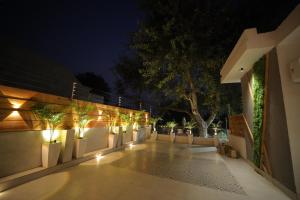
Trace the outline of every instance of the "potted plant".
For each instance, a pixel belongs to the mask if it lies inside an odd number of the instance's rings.
[[[188,138],[188,143],[191,144],[193,143],[193,138],[192,129],[195,128],[196,124],[196,122],[190,121],[188,122],[186,122],[184,128],[188,129],[187,130]]]
[[[221,123],[223,122],[219,121],[217,123],[213,123],[211,124],[212,128],[214,131],[214,135],[216,136],[217,135],[219,130],[221,130]]]
[[[169,121],[171,122],[167,122],[166,126],[170,129],[170,133],[168,134],[170,134],[171,142],[174,142],[175,140],[175,134],[174,129],[177,125],[178,124],[174,121]]]
[[[160,117],[154,117],[150,118],[150,123],[151,123],[153,127],[153,131],[151,137],[152,140],[156,140],[157,138],[157,136],[156,125],[158,121],[162,120],[162,118]]]
[[[132,124],[132,118],[129,114],[121,113],[120,112],[120,117],[122,129],[122,137],[123,141],[121,141],[125,144],[131,140],[127,141],[127,135],[130,134],[128,131],[129,126]]]
[[[108,142],[109,148],[116,148],[119,142],[119,134],[121,130],[119,129],[122,129],[118,126],[117,126],[119,114],[118,111],[117,113],[116,111],[114,116],[112,113],[107,113],[106,118],[107,116],[109,124],[108,122],[109,135]]]
[[[85,104],[81,103],[81,104],[77,101],[71,104],[71,105],[74,110],[76,114],[75,120],[77,124],[78,128],[78,129],[76,132],[76,138],[74,147],[73,151],[73,155],[75,158],[79,158],[83,156],[85,152],[87,144],[87,139],[83,136],[85,136],[85,129],[88,124],[93,118],[92,116],[88,115],[88,113],[89,113],[95,109],[95,107],[93,104],[89,103],[90,104]]]
[[[65,113],[63,112],[58,111],[58,108],[52,105],[40,104],[35,104],[32,108],[32,110],[35,116],[41,120],[49,129],[48,130],[44,130],[44,134],[46,135],[45,140],[46,139],[45,143],[43,143],[42,148],[42,163],[43,167],[51,167],[57,165],[61,147],[61,143],[57,141],[54,137],[55,132],[58,127],[62,124]]]
[[[142,134],[141,130],[140,129],[140,123],[142,116],[143,115],[145,111],[141,110],[143,111],[139,111],[134,114],[134,118],[133,131],[133,141],[139,141]]]

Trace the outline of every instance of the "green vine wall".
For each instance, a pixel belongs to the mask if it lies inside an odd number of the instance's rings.
[[[253,161],[255,165],[259,167],[260,166],[261,152],[262,135],[263,127],[263,119],[264,101],[264,97],[265,75],[265,56],[258,61],[254,64],[253,69],[253,81],[252,83],[254,107],[253,118],[253,135],[254,139],[253,156]]]

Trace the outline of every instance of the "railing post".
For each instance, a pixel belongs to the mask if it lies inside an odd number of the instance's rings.
[[[122,99],[120,95],[118,98],[118,106],[121,107],[122,101]]]
[[[76,84],[78,83],[74,82],[73,83],[72,88],[71,99],[72,101],[75,94],[76,88]]]

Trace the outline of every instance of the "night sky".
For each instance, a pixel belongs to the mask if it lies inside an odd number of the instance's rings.
[[[18,46],[32,49],[34,53],[37,53],[67,67],[75,73],[90,71],[101,74],[112,87],[114,78],[111,69],[117,61],[119,56],[123,54],[127,50],[127,46],[131,33],[137,29],[137,25],[142,15],[138,8],[135,0],[111,0],[107,1],[101,0],[78,0],[74,1],[68,0],[51,1],[41,0],[13,1],[15,0],[0,0],[0,17],[1,29],[0,33],[1,39],[10,40]]]

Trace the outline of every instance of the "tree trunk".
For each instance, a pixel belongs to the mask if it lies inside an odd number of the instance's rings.
[[[199,129],[199,132],[200,136],[207,137],[208,137],[207,129],[215,118],[216,114],[213,112],[207,120],[207,121],[204,120],[199,112],[198,107],[198,99],[196,90],[194,86],[191,78],[190,77],[189,81],[191,92],[188,99],[189,100],[192,112],[192,113],[197,124]]]

